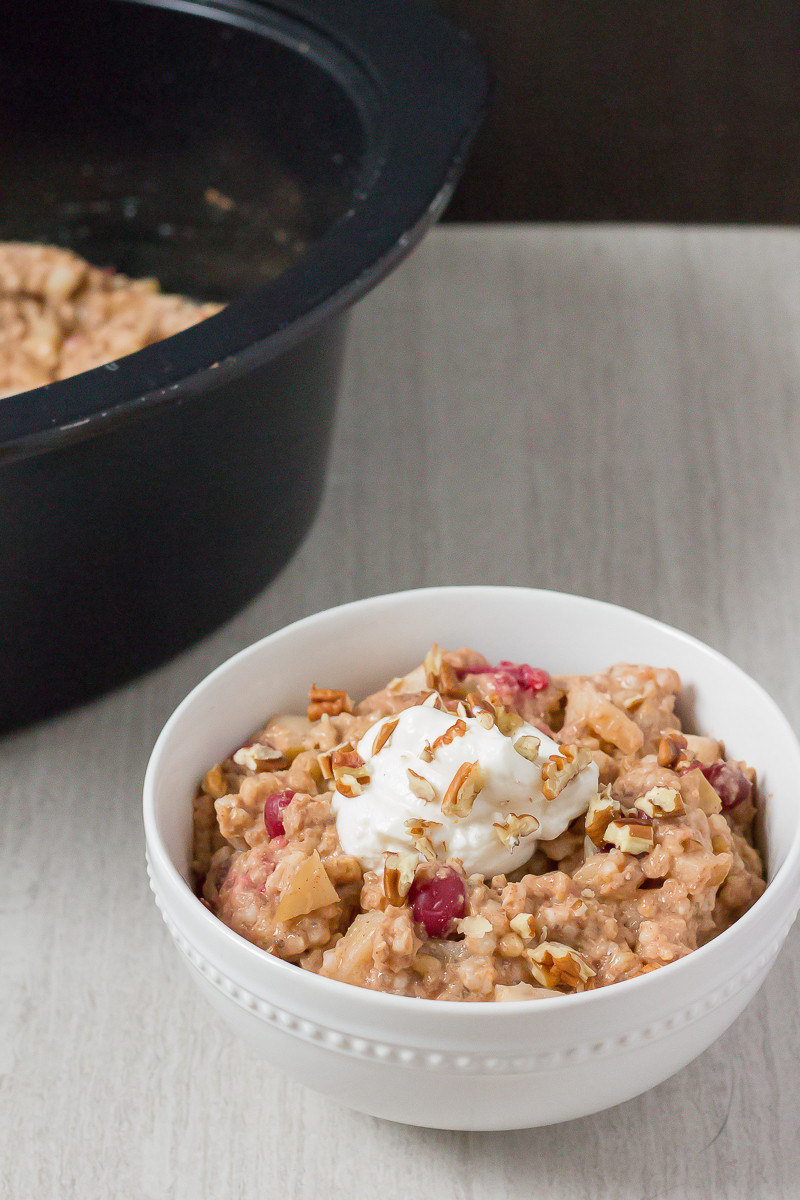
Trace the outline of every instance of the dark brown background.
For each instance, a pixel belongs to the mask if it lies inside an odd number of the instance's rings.
[[[443,9],[472,34],[490,61],[495,79],[493,107],[448,215],[450,220],[632,220],[795,223],[800,215],[800,9],[798,0],[493,0],[437,0]]]

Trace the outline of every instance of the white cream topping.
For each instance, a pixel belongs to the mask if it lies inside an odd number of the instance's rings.
[[[463,718],[466,734],[436,748],[432,762],[419,754],[456,723],[456,714],[418,705],[375,722],[356,746],[365,763],[369,778],[359,795],[349,798],[334,790],[331,802],[343,851],[358,858],[365,869],[382,870],[385,852],[413,852],[416,845],[405,822],[416,819],[440,824],[427,832],[438,858],[460,858],[467,874],[479,872],[487,877],[515,870],[531,857],[538,839],[550,840],[562,833],[573,819],[584,812],[598,789],[598,769],[592,762],[569,781],[552,801],[545,798],[542,789],[542,767],[560,751],[557,743],[525,723],[508,738],[496,726],[486,729],[476,717]],[[467,816],[444,815],[441,803],[461,764],[479,762],[484,782]],[[533,815],[540,824],[534,834],[522,837],[517,844],[504,844],[493,826],[506,822],[510,815]],[[409,769],[433,785],[435,799],[423,800],[410,789]],[[535,762],[514,750],[514,742],[533,735],[540,743]],[[387,743],[375,754],[372,750],[383,726],[398,721]]]

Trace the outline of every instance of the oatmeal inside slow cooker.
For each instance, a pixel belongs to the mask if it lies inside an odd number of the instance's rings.
[[[177,295],[162,294],[155,279],[131,279],[112,270],[94,267],[73,252],[53,246],[12,242],[0,243],[0,398],[64,379],[132,353],[172,335],[220,311],[221,304],[197,303]]]
[[[194,803],[194,872],[202,901],[230,928],[270,953],[320,975],[379,991],[420,998],[471,1001],[531,999],[592,989],[645,974],[687,955],[736,921],[764,891],[763,864],[752,835],[759,794],[754,769],[730,756],[716,736],[683,733],[674,706],[682,682],[672,669],[620,663],[599,674],[554,676],[526,664],[503,662],[494,666],[472,649],[441,653],[435,646],[422,664],[355,705],[344,691],[312,686],[306,714],[277,714],[204,777]]]

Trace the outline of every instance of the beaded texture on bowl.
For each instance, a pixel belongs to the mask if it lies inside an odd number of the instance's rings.
[[[674,1016],[618,1037],[571,1047],[567,1050],[506,1058],[425,1052],[351,1036],[298,1017],[255,996],[218,970],[189,943],[166,912],[155,883],[148,854],[147,867],[151,890],[165,924],[176,945],[189,962],[214,986],[240,1006],[258,1014],[262,1019],[303,1040],[319,1042],[328,1048],[353,1057],[377,1059],[403,1066],[423,1065],[428,1069],[461,1072],[468,1074],[524,1074],[607,1056],[622,1050],[635,1049],[689,1024],[712,1012],[761,973],[777,954],[797,916],[797,908],[779,934],[748,968]],[[435,1003],[423,1001],[411,1001],[415,1003]]]

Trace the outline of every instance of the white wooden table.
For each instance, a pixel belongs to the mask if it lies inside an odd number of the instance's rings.
[[[682,627],[720,648],[766,685],[797,725],[800,715],[800,234],[791,232],[525,227],[439,229],[355,314],[328,491],[313,533],[281,577],[245,613],[173,664],[89,707],[0,741],[2,791],[0,895],[0,1196],[5,1200],[245,1200],[434,1196],[465,1200],[797,1199],[800,1194],[800,928],[794,932],[762,992],[735,1026],[699,1060],[649,1094],[593,1118],[539,1130],[501,1134],[427,1133],[350,1113],[277,1075],[221,1028],[177,958],[148,892],[143,863],[140,786],[149,749],[173,706],[209,669],[252,640],[301,615],[356,597],[419,585],[484,581],[553,587],[623,603]]]

